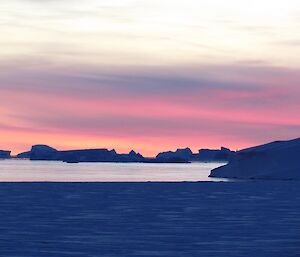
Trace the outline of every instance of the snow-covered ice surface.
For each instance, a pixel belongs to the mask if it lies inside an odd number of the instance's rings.
[[[300,257],[300,182],[292,181],[252,181],[250,182],[211,182],[189,183],[0,183],[0,256],[7,257],[108,257],[153,257],[157,256],[182,257]]]
[[[273,179],[300,180],[300,168],[299,164],[300,150],[300,138],[287,141],[278,141],[242,150],[237,153],[229,162],[226,166],[220,167],[212,170],[210,177],[236,178],[241,179]]]

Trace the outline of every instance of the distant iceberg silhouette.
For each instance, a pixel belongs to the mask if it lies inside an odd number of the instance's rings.
[[[0,150],[0,159],[6,159],[11,157],[11,151],[8,151]]]
[[[56,161],[61,161],[70,163],[87,162],[132,162],[155,163],[187,163],[195,161],[210,162],[226,162],[236,153],[223,147],[219,150],[200,149],[198,153],[193,153],[190,148],[178,149],[174,152],[171,151],[159,153],[155,158],[147,158],[132,150],[127,154],[119,154],[114,150],[109,150],[104,148],[100,149],[90,149],[72,150],[60,151],[47,145],[33,145],[30,151],[21,153],[16,156],[18,158],[26,158],[31,160]]]

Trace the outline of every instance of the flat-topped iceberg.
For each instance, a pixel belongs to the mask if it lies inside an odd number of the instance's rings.
[[[144,157],[136,152],[132,151],[128,154],[117,154],[115,150],[101,149],[90,149],[72,150],[60,151],[56,149],[46,145],[33,145],[31,151],[19,154],[18,157],[24,156],[28,156],[32,160],[52,160],[68,162],[74,163],[81,162],[140,162],[144,161]]]
[[[227,165],[215,169],[211,171],[210,177],[232,178],[245,179],[300,179],[300,138],[288,141],[278,141],[242,150],[238,152],[232,157]]]
[[[225,162],[229,160],[235,153],[235,152],[230,150],[230,149],[223,147],[221,147],[221,149],[214,150],[210,149],[200,149],[198,153],[193,153],[190,148],[178,149],[174,152],[171,151],[159,153],[156,157],[156,159],[161,161],[180,160],[190,162],[196,161],[199,162]]]
[[[0,150],[0,159],[4,159],[11,158],[11,151]]]

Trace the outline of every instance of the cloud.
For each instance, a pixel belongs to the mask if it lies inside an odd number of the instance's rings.
[[[20,92],[27,92],[72,97],[79,99],[104,101],[113,98],[119,99],[132,97],[141,98],[166,99],[166,101],[176,101],[180,103],[190,102],[190,105],[195,105],[200,100],[210,106],[206,99],[215,98],[215,105],[245,108],[243,107],[255,108],[259,106],[263,108],[276,106],[281,102],[290,105],[299,101],[299,91],[298,82],[300,78],[299,70],[252,64],[248,65],[239,63],[228,65],[196,65],[123,67],[119,66],[66,66],[58,66],[50,61],[19,60],[1,65],[0,78],[0,90],[4,95],[3,91]]]
[[[291,40],[287,40],[276,42],[274,42],[275,44],[283,46],[299,47],[300,45],[300,39],[289,39]]]
[[[269,138],[270,134],[283,136],[285,131],[286,135],[296,135],[300,124],[299,103],[300,88],[298,87],[299,75],[298,70],[267,66],[245,65],[239,64],[206,66],[202,65],[142,67],[92,67],[73,66],[56,68],[52,63],[44,62],[36,62],[30,61],[7,64],[2,64],[0,75],[0,106],[6,107],[6,113],[2,115],[4,122],[17,124],[21,127],[46,129],[65,133],[92,134],[96,136],[104,135],[114,137],[167,137],[172,135],[188,139],[192,135],[198,137],[200,142],[202,137],[206,135],[211,139],[220,135],[239,138]]]
[[[65,87],[78,81],[78,84],[85,82],[87,87],[95,85],[100,87],[104,84],[110,83],[112,87],[126,86],[130,87],[134,90],[141,88],[159,88],[165,90],[162,86],[171,87],[175,90],[185,87],[189,89],[196,88],[205,88],[248,89],[258,89],[262,86],[260,82],[264,81],[270,85],[280,84],[276,81],[272,80],[266,81],[270,78],[279,78],[291,81],[298,77],[298,70],[277,67],[257,65],[263,63],[256,61],[251,63],[247,62],[241,62],[225,65],[177,65],[163,66],[157,65],[131,66],[89,65],[59,64],[43,58],[32,58],[28,59],[17,59],[8,61],[0,64],[1,69],[0,74],[2,81],[26,85],[30,86],[33,80],[46,83],[52,79],[62,83],[67,82]],[[20,75],[16,77],[12,75],[16,73]],[[41,82],[40,87],[44,87]]]

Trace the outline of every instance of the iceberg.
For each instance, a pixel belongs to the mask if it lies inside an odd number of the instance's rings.
[[[11,151],[0,150],[0,159],[6,159],[11,158]]]
[[[277,141],[239,151],[230,159],[227,165],[217,168],[211,171],[210,177],[228,178],[247,179],[273,179],[296,180],[300,180],[300,138],[287,141]]]

